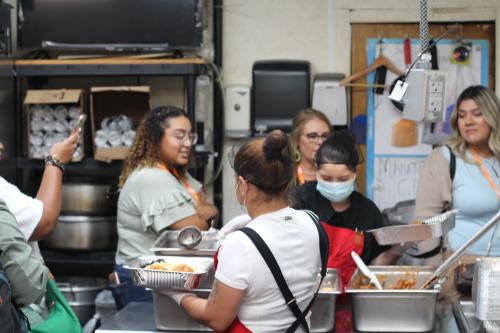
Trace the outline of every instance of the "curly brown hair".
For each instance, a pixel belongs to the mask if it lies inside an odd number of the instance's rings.
[[[159,147],[163,138],[165,129],[169,127],[169,119],[179,117],[188,117],[187,113],[181,109],[171,106],[157,107],[145,114],[141,120],[136,132],[136,135],[130,151],[124,163],[122,172],[119,178],[118,186],[122,189],[128,177],[134,170],[145,167],[154,167],[158,160]],[[186,168],[176,168],[181,174],[185,174]]]

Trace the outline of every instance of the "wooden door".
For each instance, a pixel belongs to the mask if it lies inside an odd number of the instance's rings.
[[[351,56],[352,60],[352,67],[351,72],[355,73],[367,67],[367,40],[370,38],[404,38],[419,39],[419,24],[352,24]],[[489,87],[494,89],[494,55],[495,47],[494,40],[495,28],[493,23],[465,23],[443,38],[450,39],[459,38],[468,39],[484,39],[489,40]],[[359,87],[350,87],[351,114],[352,119],[360,115],[366,115],[367,103],[367,88]],[[452,26],[451,24],[429,24],[429,31],[430,38],[436,38],[440,36]],[[366,188],[366,163],[363,163],[358,171],[357,184],[359,190],[364,193]],[[356,81],[356,83],[367,83],[366,76]],[[362,145],[361,149],[366,159],[366,145]]]

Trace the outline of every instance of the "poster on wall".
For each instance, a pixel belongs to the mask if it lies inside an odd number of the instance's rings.
[[[420,168],[431,151],[433,146],[447,140],[451,134],[449,119],[454,108],[454,104],[461,91],[471,85],[488,85],[488,54],[489,46],[487,40],[469,40],[465,43],[452,40],[442,40],[437,43],[437,65],[439,70],[446,72],[445,122],[432,124],[403,119],[401,110],[388,97],[389,89],[379,90],[375,89],[368,92],[367,118],[367,147],[366,192],[368,197],[374,201],[381,210],[395,206],[399,202],[415,198]],[[381,55],[387,57],[394,65],[402,71],[406,70],[403,39],[368,39],[368,65]],[[420,43],[418,38],[410,41],[412,63],[420,52]],[[389,86],[397,79],[398,75],[388,70],[385,75],[385,85]],[[368,82],[376,82],[375,72],[368,75]],[[457,58],[456,52],[463,48],[467,51],[465,59],[461,53]]]

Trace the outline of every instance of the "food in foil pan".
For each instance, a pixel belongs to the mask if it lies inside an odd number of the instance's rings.
[[[190,273],[195,272],[195,269],[189,265],[184,263],[168,262],[161,259],[146,265],[144,265],[143,269],[158,270],[172,272],[188,272]]]

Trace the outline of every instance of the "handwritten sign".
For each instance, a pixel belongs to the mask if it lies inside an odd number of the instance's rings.
[[[398,202],[415,198],[418,181],[418,177],[420,169],[426,158],[375,158],[374,162],[374,181],[373,185],[374,201],[381,211],[386,208],[393,207]]]

